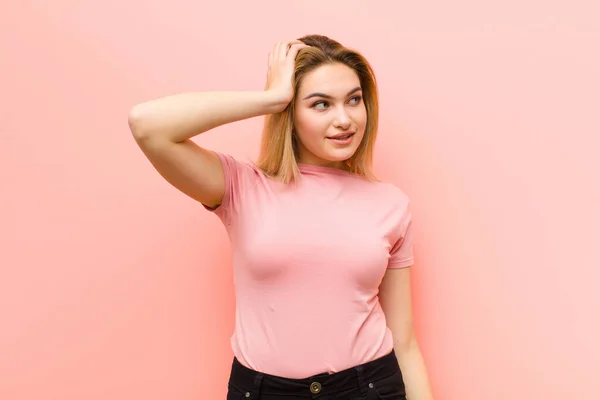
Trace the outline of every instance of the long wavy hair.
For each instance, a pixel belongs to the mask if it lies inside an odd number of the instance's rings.
[[[296,58],[293,80],[294,93],[297,93],[303,79],[308,73],[325,64],[341,63],[354,70],[358,76],[363,92],[363,97],[366,108],[367,120],[364,135],[360,144],[353,156],[343,162],[343,169],[373,180],[377,180],[372,171],[373,150],[378,128],[378,116],[379,112],[377,84],[374,72],[365,57],[356,51],[345,47],[336,41],[322,35],[308,35],[298,39],[310,47],[301,48]],[[294,121],[295,97],[282,112],[266,115],[261,140],[260,153],[255,165],[268,176],[285,183],[293,181],[300,175],[297,163],[298,157],[297,137],[294,133]]]

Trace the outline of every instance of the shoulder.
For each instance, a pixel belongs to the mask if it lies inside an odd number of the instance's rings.
[[[393,230],[394,234],[392,237],[396,240],[405,237],[411,225],[413,218],[410,202],[410,199],[406,192],[395,184],[380,182],[382,189],[386,194],[384,204],[381,205],[386,211],[388,217],[388,221],[394,226]]]
[[[401,188],[393,183],[381,181],[374,181],[373,183],[376,190],[380,196],[381,201],[384,201],[388,204],[394,207],[401,208],[408,208],[410,200],[406,192]]]
[[[238,174],[236,175],[259,176],[264,175],[260,169],[251,161],[245,159],[241,157],[235,156],[217,151],[214,151],[219,158],[222,164],[225,173]]]
[[[398,186],[392,183],[379,181],[381,182],[377,182],[378,194],[376,201],[377,207],[387,216],[388,220],[393,223],[402,230],[405,229],[412,219],[412,215],[410,202],[410,198],[404,190]]]

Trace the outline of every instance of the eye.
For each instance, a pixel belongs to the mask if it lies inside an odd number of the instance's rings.
[[[329,103],[325,101],[317,101],[319,102],[315,102],[311,107],[319,109],[316,105],[323,104],[327,105]],[[324,108],[320,108],[321,110]]]
[[[350,101],[355,100],[355,104],[359,104],[361,102],[362,98],[362,96],[358,95],[360,96],[356,96],[351,99],[352,100]]]
[[[314,103],[313,102],[312,108],[323,110],[327,107],[324,107],[329,105],[330,104],[326,101],[318,101]],[[361,104],[360,103],[362,99],[362,96],[358,95],[359,96],[355,96],[349,101],[354,102],[355,105]],[[318,105],[322,104],[325,106],[320,108],[319,109]]]

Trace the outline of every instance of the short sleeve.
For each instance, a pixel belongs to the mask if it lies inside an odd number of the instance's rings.
[[[390,252],[390,257],[388,263],[388,269],[403,268],[412,266],[414,262],[413,245],[413,222],[411,213],[407,211],[403,217],[400,226],[400,236],[394,244]]]
[[[252,168],[248,165],[240,162],[232,156],[215,151],[221,162],[223,170],[225,182],[225,188],[223,198],[220,205],[213,208],[204,205],[205,209],[216,214],[226,226],[231,225],[233,219],[240,207],[239,199],[244,197],[239,193],[248,187],[248,181],[253,174]]]

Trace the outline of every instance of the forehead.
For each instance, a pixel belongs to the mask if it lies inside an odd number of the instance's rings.
[[[301,83],[298,91],[300,96],[307,95],[316,91],[338,97],[345,97],[348,91],[360,85],[360,81],[355,71],[344,64],[337,63],[335,64],[326,64],[317,68],[305,75]]]

